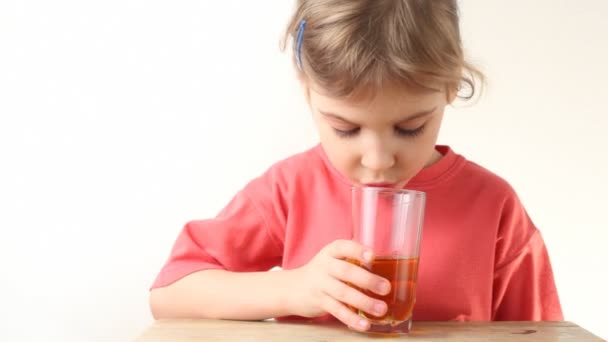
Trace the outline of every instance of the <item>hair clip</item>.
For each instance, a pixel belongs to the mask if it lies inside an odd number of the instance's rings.
[[[296,43],[296,58],[297,64],[300,70],[302,70],[303,66],[302,67],[301,50],[303,41],[304,33],[306,26],[306,20],[304,19],[300,22],[297,34]]]

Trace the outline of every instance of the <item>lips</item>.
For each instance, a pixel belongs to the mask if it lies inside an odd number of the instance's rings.
[[[396,184],[394,183],[382,182],[378,182],[380,183],[363,183],[364,186],[373,187],[378,187],[391,188],[396,186]]]

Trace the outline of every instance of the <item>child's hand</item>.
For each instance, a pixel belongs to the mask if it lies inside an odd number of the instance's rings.
[[[390,290],[390,284],[387,280],[345,260],[346,259],[358,260],[362,262],[370,262],[373,257],[372,253],[359,244],[348,240],[337,240],[324,247],[309,263],[294,271],[294,282],[293,295],[290,299],[292,306],[290,311],[297,315],[308,317],[314,317],[329,313],[347,325],[355,329],[363,331],[369,329],[369,322],[352,311],[347,305],[381,317],[388,310],[385,302],[371,298],[347,284],[370,290],[381,295],[386,295]]]

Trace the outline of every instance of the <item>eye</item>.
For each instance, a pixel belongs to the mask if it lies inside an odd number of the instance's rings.
[[[413,129],[404,129],[399,127],[395,127],[395,133],[399,136],[409,138],[413,138],[418,136],[424,133],[424,130],[427,124],[423,124],[423,125],[417,128]]]
[[[339,137],[345,138],[352,137],[356,135],[357,135],[360,130],[360,128],[356,128],[348,130],[342,130],[335,128],[333,128],[336,133]]]

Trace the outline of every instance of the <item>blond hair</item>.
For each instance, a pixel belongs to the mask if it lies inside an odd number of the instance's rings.
[[[465,60],[461,43],[457,0],[298,0],[296,10],[289,23],[282,44],[282,50],[289,44],[294,47],[294,60],[299,66],[299,72],[331,95],[339,97],[352,96],[360,92],[375,93],[387,85],[418,86],[423,88],[439,90],[436,86],[440,84],[450,90],[458,90],[460,98],[471,99],[476,91],[476,81],[483,81],[483,74]],[[304,19],[305,23],[299,57],[296,51],[298,32]],[[462,92],[463,88],[468,88],[467,95]]]

